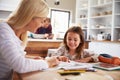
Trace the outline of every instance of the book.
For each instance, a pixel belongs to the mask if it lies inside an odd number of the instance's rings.
[[[62,62],[58,65],[57,69],[71,70],[86,70],[93,69],[93,65],[89,63],[81,63],[73,61],[69,61],[71,62]]]
[[[120,70],[120,65],[117,65],[105,63],[99,62],[101,63],[97,63],[92,66],[95,68],[99,68],[105,70]]]

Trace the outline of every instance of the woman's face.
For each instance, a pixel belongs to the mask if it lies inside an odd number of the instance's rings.
[[[79,45],[81,41],[79,35],[79,34],[72,32],[68,32],[66,38],[67,46],[68,46],[70,50],[75,50]]]
[[[35,33],[37,29],[42,26],[43,23],[45,19],[44,17],[36,17],[34,18],[29,22],[27,26],[27,30],[34,33],[34,31]]]

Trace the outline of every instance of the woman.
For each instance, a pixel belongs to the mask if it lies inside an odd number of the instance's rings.
[[[16,11],[12,13],[12,15],[8,18],[6,22],[4,22],[0,23],[0,80],[12,80],[12,71],[15,71],[19,73],[25,73],[27,72],[40,70],[47,69],[49,67],[51,67],[58,64],[59,62],[57,58],[56,57],[52,57],[48,59],[42,60],[37,60],[25,58],[24,49],[21,45],[23,44],[20,38],[22,38],[22,34],[26,33],[26,31],[35,32],[40,25],[41,27],[41,25],[45,19],[48,14],[49,9],[47,5],[44,1],[45,0],[22,0]]]

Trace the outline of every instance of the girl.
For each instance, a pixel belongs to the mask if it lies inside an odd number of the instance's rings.
[[[67,32],[65,34],[63,42],[63,46],[59,47],[57,53],[56,53],[59,57],[58,56],[59,60],[64,61],[73,60],[79,62],[98,62],[98,61],[111,64],[120,65],[120,59],[119,57],[115,57],[108,54],[99,54],[101,55],[97,54],[92,53],[94,52],[86,51],[84,49],[84,35],[81,28],[78,26],[74,26],[70,28],[69,28]]]
[[[81,28],[79,27],[81,26],[74,26],[70,28],[69,28],[65,34],[63,42],[63,46],[59,47],[57,53],[58,56],[59,54],[59,60],[66,61],[69,59],[72,60],[80,62],[90,62],[97,61],[97,59],[92,52],[85,51],[84,48],[84,43],[85,39],[84,41],[84,35]]]

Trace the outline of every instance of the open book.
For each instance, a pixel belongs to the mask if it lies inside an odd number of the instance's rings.
[[[93,67],[102,69],[107,70],[118,70],[119,69],[120,71],[120,66],[118,65],[111,64],[105,63],[99,62],[101,63],[97,63],[93,65]]]
[[[78,70],[83,69],[88,69],[93,67],[94,66],[88,63],[82,63],[71,61],[69,62],[62,62],[58,65],[58,69],[71,70],[73,70],[78,69],[76,70],[80,69]]]

